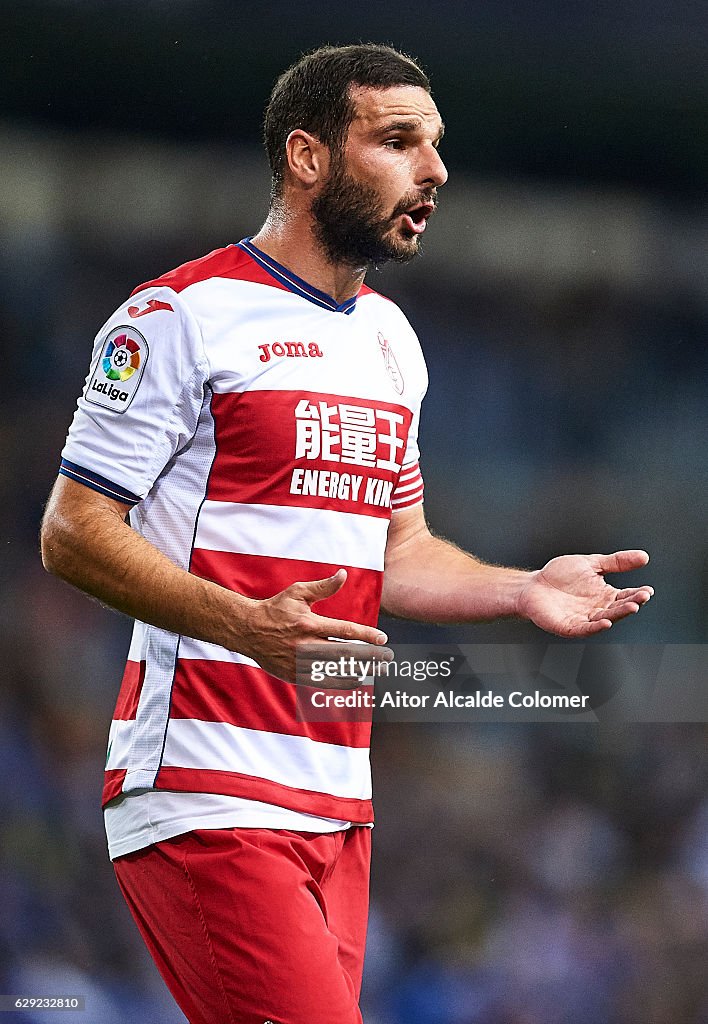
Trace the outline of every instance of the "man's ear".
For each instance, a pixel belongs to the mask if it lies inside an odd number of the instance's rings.
[[[328,147],[323,144],[314,136],[301,129],[295,129],[288,137],[286,141],[286,154],[289,170],[292,175],[301,186],[307,189],[311,189],[326,178],[329,172],[330,162],[330,153]]]

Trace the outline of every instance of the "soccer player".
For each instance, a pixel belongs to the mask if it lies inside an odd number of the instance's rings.
[[[424,517],[417,433],[427,373],[418,342],[400,309],[363,284],[367,267],[414,258],[447,176],[438,148],[444,129],[425,74],[414,61],[385,46],[322,48],[298,61],[276,83],[266,111],[265,138],[272,171],[271,209],[260,232],[141,285],[101,328],[44,520],[41,546],[46,568],[137,621],[110,733],[104,797],[109,848],[121,889],[166,983],[192,1024],[354,1024],[363,1020],[358,1005],[366,929],[371,801],[367,723],[296,721],[295,656],[298,643],[341,638],[381,646],[387,638],[376,626],[380,606],[393,615],[433,622],[470,622],[515,615],[563,637],[587,637],[636,612],[652,596],[650,586],[616,590],[603,575],[638,568],[649,560],[643,551],[561,556],[533,572],[489,566],[430,533]]]

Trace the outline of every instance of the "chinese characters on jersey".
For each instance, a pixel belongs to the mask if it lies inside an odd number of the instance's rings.
[[[295,458],[387,471],[397,475],[400,471],[405,450],[405,423],[403,415],[392,410],[344,403],[331,404],[326,401],[312,401],[303,397],[295,408],[296,433]],[[358,501],[364,475],[323,470],[295,469],[291,484],[291,493],[302,494],[311,493],[326,497]],[[382,506],[390,505],[394,481],[369,476],[360,498],[364,503]]]

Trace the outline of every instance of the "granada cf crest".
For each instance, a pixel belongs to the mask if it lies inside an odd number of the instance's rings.
[[[392,349],[390,342],[379,331],[378,338],[381,351],[387,371],[396,392],[400,395],[404,392],[404,382],[402,374]]]

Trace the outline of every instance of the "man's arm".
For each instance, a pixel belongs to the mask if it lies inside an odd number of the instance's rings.
[[[325,580],[296,583],[267,600],[253,600],[184,571],[124,522],[129,506],[60,475],[47,505],[41,532],[42,556],[46,569],[117,610],[160,628],[222,646],[252,658],[268,671],[290,681],[295,675],[295,655],[298,642],[320,642],[329,635],[380,645],[386,642],[386,635],[376,628],[316,615],[309,606],[337,592],[347,580],[344,569]]]
[[[625,571],[643,566],[650,560],[646,552],[634,550],[605,555],[567,555],[552,559],[542,570],[528,571],[485,564],[446,541],[432,536],[426,524],[422,504],[393,514],[387,541],[382,609],[393,616],[440,623],[476,622],[512,616],[530,620],[543,629],[565,637],[582,637],[610,628],[613,622],[637,612],[652,596],[653,588],[646,586],[618,590],[604,581],[604,573]]]

